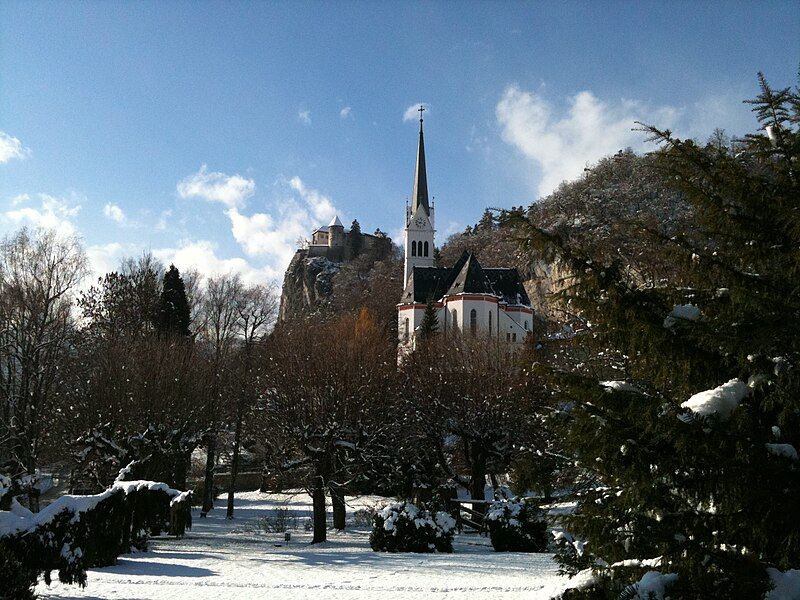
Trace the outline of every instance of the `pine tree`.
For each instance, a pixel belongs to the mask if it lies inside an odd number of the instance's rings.
[[[800,376],[795,366],[800,360],[800,192],[796,173],[800,148],[800,95],[797,90],[772,90],[760,75],[762,94],[753,101],[761,131],[742,140],[735,153],[721,144],[701,146],[653,127],[644,127],[661,146],[655,153],[658,165],[695,208],[696,230],[672,237],[648,230],[672,262],[672,268],[632,274],[624,264],[579,255],[555,234],[528,224],[527,250],[556,257],[574,276],[574,284],[561,295],[591,326],[573,342],[591,354],[576,361],[571,372],[551,370],[547,376],[555,401],[555,420],[564,422],[564,440],[576,462],[601,484],[580,497],[578,512],[566,521],[568,530],[587,545],[565,543],[559,557],[567,573],[592,564],[600,577],[593,586],[569,597],[613,598],[634,596],[636,582],[648,571],[656,571],[670,598],[761,598],[771,585],[767,568],[786,570],[800,565],[800,471],[796,457],[800,442]]]
[[[189,336],[190,313],[184,283],[178,270],[174,265],[170,265],[169,269],[164,276],[161,297],[161,316],[160,329],[164,333],[187,337]]]
[[[348,242],[351,258],[355,258],[359,256],[363,249],[363,239],[359,223],[357,220],[353,220],[348,237]]]
[[[426,303],[426,306],[422,321],[419,328],[421,341],[427,341],[433,338],[439,331],[439,325],[437,311],[432,297],[429,297]]]
[[[494,228],[495,220],[494,216],[491,211],[487,208],[484,212],[479,222],[474,226],[474,231],[489,231]]]

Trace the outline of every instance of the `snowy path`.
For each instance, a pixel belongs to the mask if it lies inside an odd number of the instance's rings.
[[[88,586],[84,589],[55,582],[50,588],[41,583],[36,591],[46,598],[99,598],[157,600],[184,597],[194,600],[257,599],[349,599],[462,598],[474,592],[501,593],[527,599],[546,599],[567,587],[567,579],[557,576],[555,566],[549,554],[494,553],[487,539],[471,535],[456,536],[455,553],[426,555],[374,553],[369,547],[367,529],[356,529],[344,534],[330,534],[328,543],[309,546],[310,535],[301,528],[293,532],[289,547],[283,544],[283,533],[237,533],[247,524],[270,513],[277,506],[288,506],[303,521],[310,513],[308,496],[250,493],[238,494],[236,518],[233,522],[224,520],[224,508],[215,510],[208,519],[195,519],[195,528],[182,539],[163,538],[151,541],[151,552],[122,556],[116,566],[90,570]],[[354,508],[375,502],[376,498],[364,498],[348,503]]]

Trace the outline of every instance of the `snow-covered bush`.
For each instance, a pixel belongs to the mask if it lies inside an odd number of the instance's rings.
[[[497,551],[538,552],[544,551],[547,546],[547,525],[542,512],[535,504],[519,499],[496,501],[491,504],[486,514],[486,519],[493,548]]]
[[[33,586],[40,575],[49,584],[51,570],[57,570],[60,582],[86,585],[86,568],[115,564],[117,557],[133,548],[145,548],[148,533],[157,534],[164,529],[180,536],[191,523],[191,495],[154,482],[116,482],[112,488],[100,494],[84,496],[63,496],[39,512],[34,514],[13,500],[10,511],[0,511],[0,566],[18,563],[25,566],[25,573],[15,569],[0,568],[0,598],[10,589],[19,590],[26,585]],[[10,597],[27,597],[21,592],[15,591]]]
[[[406,502],[388,504],[375,513],[370,538],[370,545],[374,551],[403,552],[453,552],[452,542],[456,524],[454,519],[448,512],[440,511],[435,513]]]

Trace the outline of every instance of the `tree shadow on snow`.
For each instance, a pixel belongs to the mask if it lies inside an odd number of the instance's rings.
[[[119,564],[102,568],[103,573],[111,573],[125,575],[133,575],[163,577],[205,577],[216,576],[217,573],[209,569],[170,563],[152,562],[145,560],[132,560],[120,559]],[[153,557],[159,557],[155,553]]]

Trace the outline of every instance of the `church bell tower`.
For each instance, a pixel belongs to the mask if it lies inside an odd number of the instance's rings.
[[[419,139],[411,204],[406,206],[404,238],[405,272],[404,280],[406,285],[414,267],[434,267],[434,208],[429,204],[425,158],[422,114],[425,109],[420,105],[420,120]]]

